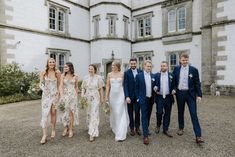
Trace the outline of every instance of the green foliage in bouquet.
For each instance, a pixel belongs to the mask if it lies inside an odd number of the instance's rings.
[[[108,115],[110,115],[111,109],[109,103],[110,102],[105,102],[103,105],[103,111]]]
[[[63,102],[61,102],[58,106],[59,111],[64,112],[65,112],[65,103]]]
[[[90,104],[88,100],[86,99],[88,98],[82,97],[80,99],[81,108],[83,109],[87,108]]]

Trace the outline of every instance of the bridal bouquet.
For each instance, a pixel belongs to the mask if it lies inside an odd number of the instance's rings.
[[[87,108],[90,104],[87,98],[85,97],[81,97],[80,101],[81,107],[82,109]]]
[[[103,109],[106,114],[109,115],[111,111],[111,109],[108,101],[103,104]]]
[[[61,101],[58,106],[58,109],[62,112],[66,111],[65,110],[65,105],[64,101]]]

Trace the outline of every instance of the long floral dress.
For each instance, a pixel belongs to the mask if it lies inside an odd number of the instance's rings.
[[[70,110],[74,115],[74,124],[72,125],[78,125],[79,123],[79,111],[78,102],[78,98],[76,94],[75,85],[76,81],[75,80],[75,75],[74,78],[71,80],[65,79],[64,77],[63,84],[64,82],[63,89],[63,94],[59,104],[63,103],[63,109],[61,110],[60,104],[59,107],[58,106],[59,114],[59,122],[62,123],[63,123],[64,127],[69,126],[70,119],[69,112],[70,114]]]
[[[93,137],[98,137],[99,135],[99,128],[98,130],[99,122],[99,113],[100,95],[99,91],[104,85],[104,83],[101,77],[102,76],[96,75],[92,76],[88,75],[89,76],[85,76],[83,80],[81,88],[85,90],[85,94],[84,95],[87,99],[90,105],[87,108],[87,120],[88,130],[88,134]]]
[[[41,107],[42,111],[41,123],[39,124],[43,127],[41,128],[45,128],[47,124],[48,118],[49,113],[50,115],[51,106],[53,105],[57,105],[57,80],[56,78],[52,79],[47,77],[44,77],[44,81],[40,84],[40,88],[41,88],[43,92],[42,93]]]

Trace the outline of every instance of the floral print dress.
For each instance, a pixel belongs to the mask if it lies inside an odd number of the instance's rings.
[[[72,112],[74,116],[74,124],[72,125],[78,125],[79,123],[79,114],[78,99],[75,88],[75,82],[76,84],[75,77],[71,80],[69,80],[64,78],[63,83],[64,83],[63,90],[63,94],[61,98],[60,104],[59,106],[58,108],[59,112],[59,122],[62,123],[63,123],[64,127],[69,126],[70,118],[69,113]],[[62,104],[63,104],[63,108],[60,107],[61,105]]]
[[[49,116],[52,105],[56,105],[57,103],[57,80],[56,78],[52,79],[47,77],[45,77],[43,83],[40,84],[40,88],[41,88],[43,92],[42,93],[41,107],[42,111],[41,123],[39,124],[43,127],[41,128],[45,128],[47,124],[48,118],[48,114]]]
[[[85,94],[84,95],[87,99],[90,105],[87,108],[87,120],[88,130],[88,134],[93,137],[97,137],[99,136],[99,132],[98,128],[99,124],[99,111],[100,99],[100,95],[99,91],[104,85],[104,83],[101,77],[102,76],[96,75],[92,76],[88,75],[89,76],[85,76],[83,80],[81,88],[85,90]]]

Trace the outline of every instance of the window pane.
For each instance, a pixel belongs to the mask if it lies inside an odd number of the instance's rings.
[[[168,12],[168,32],[175,32],[176,30],[176,14],[175,10],[172,10]]]
[[[115,20],[116,20],[114,16],[110,16],[109,21],[109,33],[110,35],[114,35],[115,33]]]
[[[49,28],[55,30],[55,25],[56,21],[55,16],[56,18],[56,12],[55,8],[49,8]]]
[[[169,60],[170,66],[170,71],[173,71],[176,66],[178,65],[177,60],[177,55],[175,54],[171,54],[170,57],[170,62]]]
[[[138,20],[138,36],[143,37],[144,35],[144,28],[143,19],[139,19],[141,20]]]
[[[146,36],[151,35],[151,21],[150,17],[147,17],[145,20],[145,34]]]
[[[140,69],[144,69],[143,68],[144,59],[143,56],[138,56],[139,66]]]
[[[56,55],[53,53],[51,53],[50,56],[50,58],[52,58],[56,60]]]
[[[58,20],[58,25],[59,31],[64,31],[64,12],[59,11]]]
[[[185,30],[186,24],[186,8],[180,8],[178,11],[178,24],[179,30]]]
[[[59,69],[62,73],[63,72],[65,61],[65,56],[62,54],[60,54],[59,57]]]

